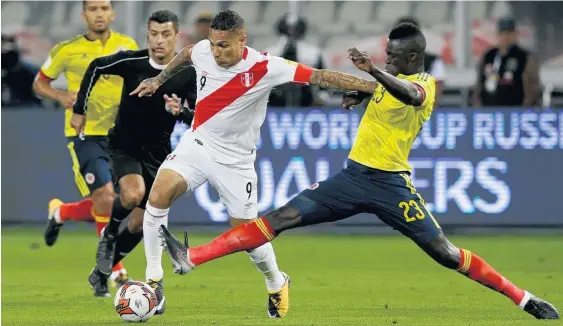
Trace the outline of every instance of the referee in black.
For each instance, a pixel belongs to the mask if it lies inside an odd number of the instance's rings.
[[[107,280],[113,266],[117,263],[140,242],[143,236],[142,230],[143,220],[133,220],[118,234],[120,224],[135,207],[144,209],[159,167],[171,150],[170,136],[177,121],[191,122],[197,94],[195,69],[189,66],[168,81],[151,97],[138,97],[129,95],[138,85],[140,81],[157,76],[175,56],[174,50],[179,37],[178,30],[178,17],[170,11],[162,10],[152,14],[148,21],[148,49],[137,51],[122,51],[112,55],[95,59],[88,68],[85,74],[73,108],[72,126],[79,132],[83,129],[88,98],[97,80],[108,75],[120,75],[124,81],[121,100],[114,127],[109,132],[109,151],[113,176],[119,187],[119,195],[113,202],[110,222],[101,235],[96,257],[97,265],[90,274],[89,282],[97,294],[107,293]],[[155,290],[159,303],[156,314],[164,313],[165,306],[163,296],[162,280],[154,281],[149,280],[149,285]]]

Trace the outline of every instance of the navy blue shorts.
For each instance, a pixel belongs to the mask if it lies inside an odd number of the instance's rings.
[[[84,141],[77,137],[68,137],[68,142],[67,146],[69,150],[72,160],[72,165],[76,184],[80,193],[84,197],[89,196],[93,191],[112,181],[112,176],[110,168],[109,157],[107,152],[108,146],[108,141],[106,136],[86,136]]]
[[[417,243],[424,244],[433,240],[443,231],[433,216],[426,208],[424,201],[413,186],[408,172],[388,172],[367,167],[349,159],[347,167],[340,172],[321,182],[314,184],[289,202],[288,205],[294,207],[300,211],[302,218],[303,224],[307,225],[340,220],[350,217],[359,213],[372,213],[385,223],[397,230]]]

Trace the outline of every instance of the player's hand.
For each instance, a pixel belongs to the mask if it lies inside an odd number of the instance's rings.
[[[348,91],[350,92],[345,92],[343,95],[342,103],[342,107],[348,110],[352,110],[354,106],[358,105],[362,102],[362,98],[359,96],[359,92],[355,91]]]
[[[154,78],[149,78],[142,81],[136,89],[129,94],[130,95],[134,95],[138,94],[139,97],[147,96],[151,97],[160,86],[161,86],[156,77],[152,77]]]
[[[79,137],[82,137],[83,132],[86,120],[86,116],[81,114],[73,113],[73,114],[70,121],[71,126],[76,132]]]
[[[373,64],[371,58],[367,53],[368,52],[360,51],[354,47],[348,50],[348,58],[351,59],[354,64],[357,68],[361,70],[369,73],[371,72],[373,68]]]
[[[62,91],[58,93],[57,100],[65,109],[72,109],[73,106],[77,98],[77,93],[75,92],[66,92]]]
[[[177,95],[172,93],[172,97],[167,96],[166,93],[163,97],[165,101],[166,105],[166,110],[172,114],[172,115],[177,116],[181,113],[181,99],[177,97]]]

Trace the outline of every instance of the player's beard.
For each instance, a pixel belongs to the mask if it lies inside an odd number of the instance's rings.
[[[105,27],[96,28],[95,26],[92,30],[95,32],[93,33],[99,34],[103,34],[108,30],[108,26],[103,26]]]

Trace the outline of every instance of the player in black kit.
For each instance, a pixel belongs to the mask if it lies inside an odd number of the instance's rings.
[[[85,74],[73,109],[74,113],[71,120],[72,125],[79,133],[84,125],[88,99],[96,81],[108,75],[118,75],[124,78],[122,96],[114,127],[109,131],[109,152],[114,180],[119,186],[119,196],[113,202],[110,222],[101,235],[96,257],[96,265],[89,277],[89,282],[96,293],[107,293],[107,279],[111,272],[112,266],[116,264],[139,243],[143,236],[142,229],[143,223],[142,219],[132,219],[124,230],[118,234],[120,224],[135,207],[145,208],[149,192],[159,167],[171,150],[170,136],[177,121],[191,122],[197,93],[195,69],[189,66],[165,83],[153,97],[141,97],[129,95],[141,81],[158,75],[175,56],[174,50],[178,39],[178,17],[170,11],[164,10],[153,13],[148,20],[148,49],[137,51],[122,51],[112,55],[98,58],[93,61]],[[149,280],[149,284],[156,292],[159,302],[156,314],[163,314],[165,307],[161,280]]]

